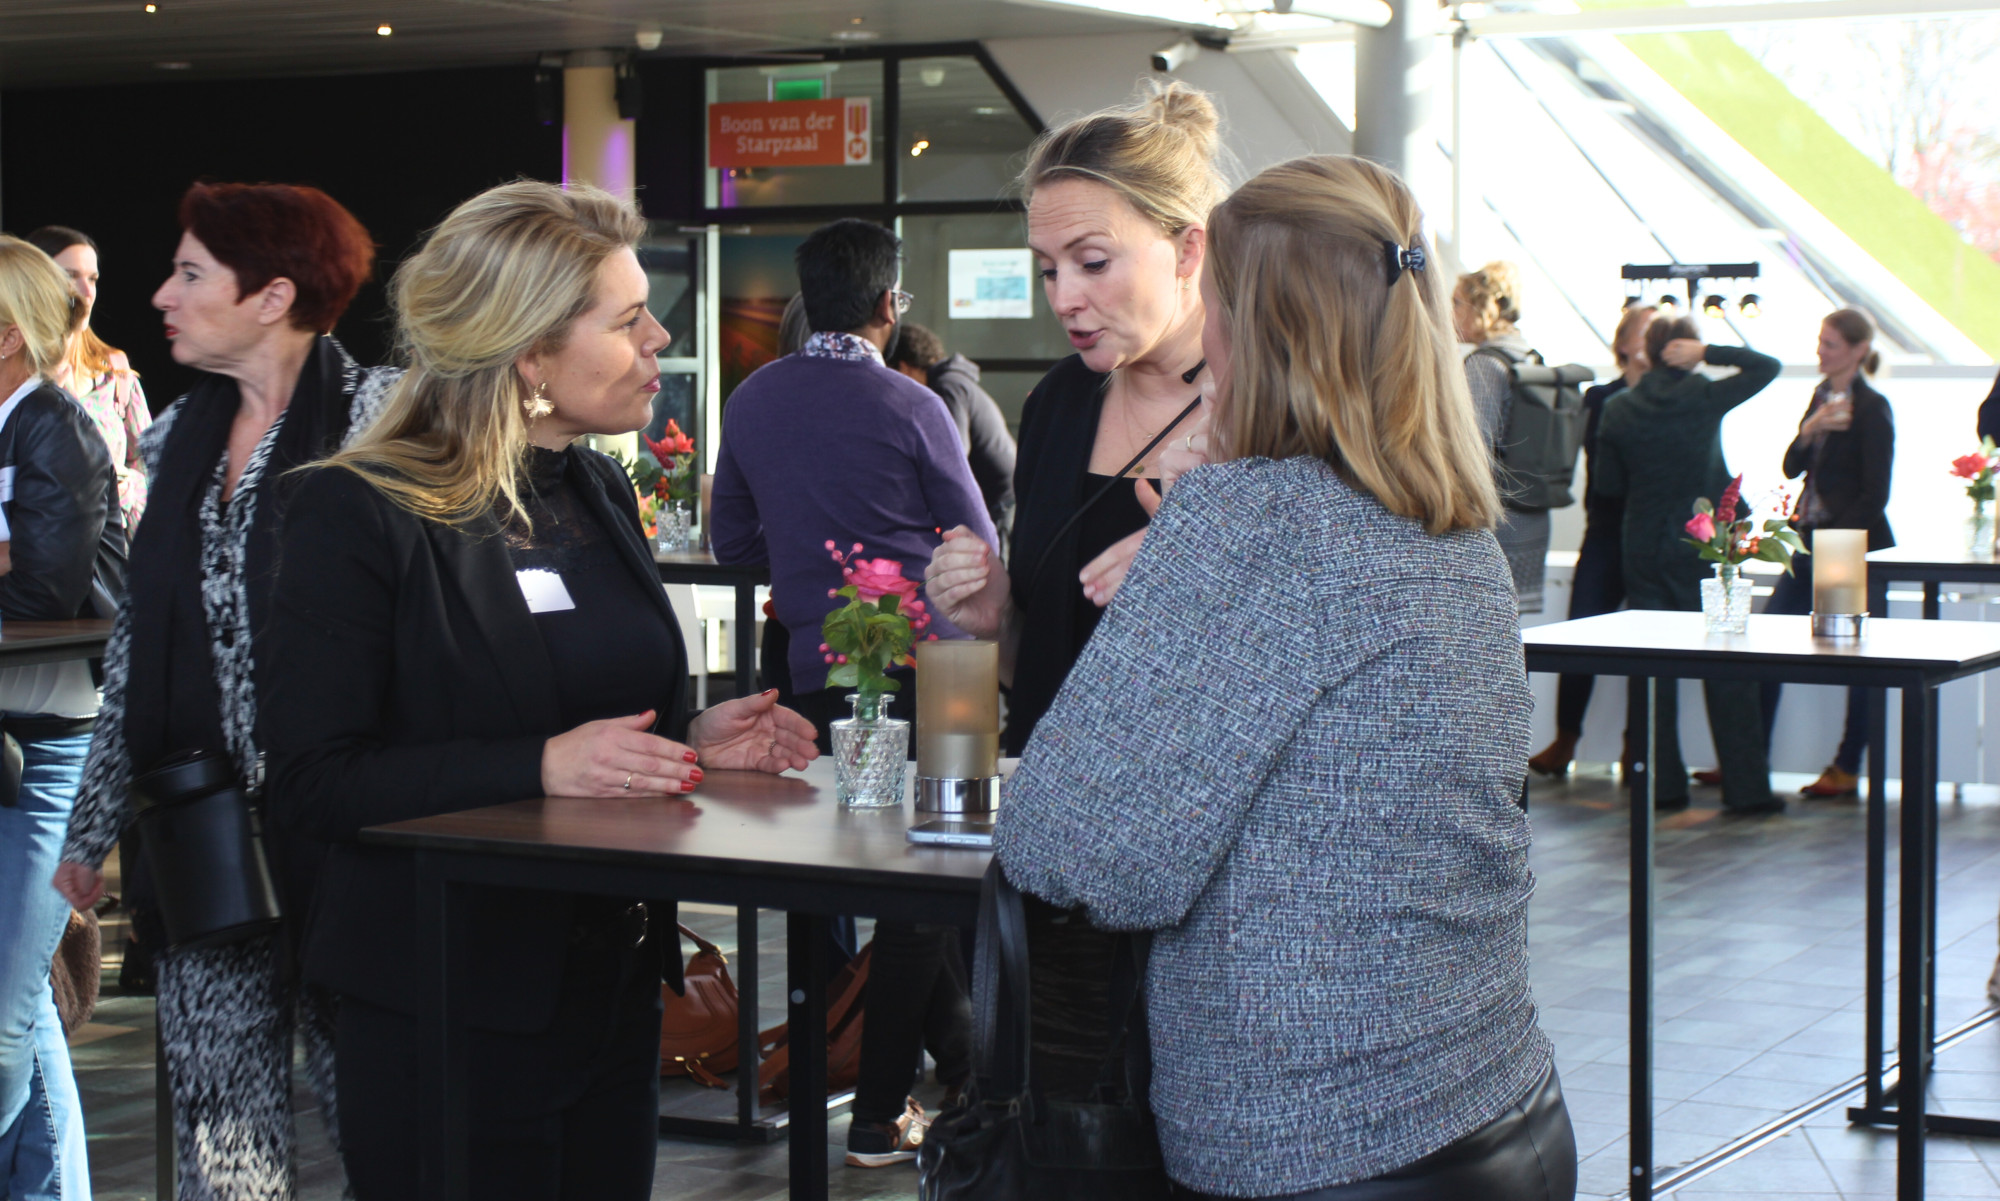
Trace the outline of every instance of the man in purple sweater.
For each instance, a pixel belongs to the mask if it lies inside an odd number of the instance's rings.
[[[955,425],[937,393],[883,364],[909,297],[898,290],[900,240],[880,225],[850,218],[819,228],[801,244],[795,257],[811,336],[800,351],[766,365],[738,386],[727,403],[713,495],[713,550],[727,564],[769,563],[777,618],[789,632],[793,707],[817,726],[822,750],[830,749],[829,722],[846,714],[845,689],[826,688],[820,629],[842,575],[825,546],[862,544],[867,556],[899,560],[906,578],[919,581],[943,530],[963,523],[997,547],[996,537]],[[876,925],[846,1163],[863,1168],[911,1161],[922,1132],[922,1112],[906,1094],[927,1043],[946,1087],[955,1093],[971,1075],[970,1008],[956,930],[881,922]],[[903,671],[891,707],[899,717],[914,718],[914,673]],[[929,630],[942,639],[966,636],[936,615]]]
[[[723,564],[770,564],[776,616],[790,634],[789,660],[795,709],[818,725],[825,750],[827,722],[846,715],[845,689],[827,689],[819,630],[826,613],[843,602],[827,595],[842,584],[840,567],[825,550],[829,539],[844,550],[859,541],[868,557],[901,561],[907,578],[919,581],[942,530],[964,523],[997,547],[997,539],[952,419],[936,393],[884,365],[883,349],[892,345],[907,296],[897,290],[901,241],[883,226],[848,218],[815,230],[797,249],[797,265],[811,334],[801,351],[767,364],[741,383],[728,399],[713,494],[713,552]],[[966,636],[936,615],[929,631],[944,639]],[[898,716],[910,717],[908,682],[893,706]]]

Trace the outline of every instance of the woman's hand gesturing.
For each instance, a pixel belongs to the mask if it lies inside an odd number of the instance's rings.
[[[963,524],[945,532],[926,569],[924,584],[933,608],[961,630],[977,638],[999,638],[1011,601],[1009,574],[999,566],[995,550]]]
[[[656,719],[653,710],[632,716],[588,722],[545,742],[541,768],[542,786],[547,795],[574,797],[618,797],[636,794],[680,794],[692,791],[702,776],[694,749],[651,733]]]
[[[711,768],[753,770],[775,774],[791,769],[803,769],[818,757],[813,724],[798,714],[777,704],[775,688],[757,695],[724,702],[701,713],[690,725],[689,736],[702,762]]]

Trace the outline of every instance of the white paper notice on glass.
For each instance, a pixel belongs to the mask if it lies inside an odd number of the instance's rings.
[[[948,252],[948,315],[954,319],[1032,318],[1033,254],[1028,249],[955,249]]]

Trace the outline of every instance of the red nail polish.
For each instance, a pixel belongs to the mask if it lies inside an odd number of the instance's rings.
[[[689,763],[694,763],[698,761],[698,753],[692,750],[684,751],[683,760]]]
[[[699,783],[704,777],[703,772],[699,769],[694,769],[689,776],[689,781]]]
[[[697,784],[691,779],[683,782],[681,792],[691,792],[695,790]]]

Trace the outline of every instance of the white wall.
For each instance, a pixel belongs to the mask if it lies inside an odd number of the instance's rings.
[[[1313,153],[1349,153],[1352,134],[1297,68],[1293,51],[1266,51],[1237,55],[1205,50],[1174,76],[1212,94],[1222,115],[1224,144],[1233,157],[1232,183],[1286,159]],[[1049,125],[1128,100],[1143,77],[1150,75],[1149,55],[1173,37],[1158,30],[1140,33],[1064,38],[1001,39],[984,43],[1000,67]]]

